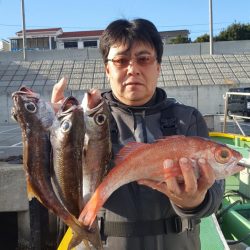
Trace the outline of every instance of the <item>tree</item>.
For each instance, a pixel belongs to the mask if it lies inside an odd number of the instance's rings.
[[[208,34],[204,34],[204,35],[197,37],[194,41],[194,43],[198,42],[197,43],[205,42],[209,42],[209,35]]]
[[[250,24],[246,24],[234,23],[230,25],[226,28],[226,29],[220,32],[219,35],[214,37],[214,41],[224,41],[243,40],[250,40]],[[209,42],[209,36],[208,34],[204,34],[204,35],[198,37],[193,41],[196,42]]]
[[[234,23],[226,28],[226,29],[220,32],[218,36],[215,37],[215,40],[218,41],[223,41],[242,40],[250,40],[250,24],[246,24]]]
[[[178,35],[178,36],[170,40],[170,44],[174,44],[187,43],[191,43],[191,39],[187,37],[180,35]]]

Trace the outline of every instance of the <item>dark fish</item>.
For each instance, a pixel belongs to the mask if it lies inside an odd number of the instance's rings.
[[[181,173],[178,162],[181,157],[186,157],[193,160],[193,167],[198,170],[196,163],[199,158],[204,158],[211,166],[214,170],[215,175],[217,179],[221,179],[245,169],[237,164],[242,157],[240,153],[226,146],[204,138],[198,137],[172,136],[157,141],[151,144],[139,143],[135,142],[129,143],[123,148],[121,150],[116,159],[116,165],[108,174],[96,190],[90,200],[86,205],[80,215],[80,219],[84,222],[85,225],[92,225],[97,213],[104,203],[113,192],[121,186],[130,182],[142,179],[149,179],[161,182],[164,182],[166,179],[174,176],[181,177]],[[174,166],[170,168],[164,168],[163,161],[168,158],[174,160]]]
[[[23,165],[26,173],[27,189],[29,198],[36,197],[40,202],[63,220],[74,232],[78,237],[78,239],[89,239],[89,234],[86,233],[86,228],[71,214],[68,211],[61,203],[53,189],[50,176],[50,158],[51,146],[49,138],[48,131],[52,124],[55,115],[52,106],[48,103],[39,98],[39,95],[34,93],[27,88],[23,87],[18,91],[13,93],[12,95],[14,106],[12,110],[13,117],[16,119],[20,126],[22,131],[23,147]],[[69,249],[70,249],[79,244],[80,240],[70,242]]]
[[[53,150],[53,179],[56,189],[58,192],[59,196],[67,210],[77,218],[83,206],[82,185],[82,151],[84,143],[85,129],[83,111],[78,102],[74,97],[67,97],[55,117],[53,124],[50,129],[50,138]]]
[[[82,104],[84,111],[84,118],[86,126],[86,131],[84,145],[84,152],[83,163],[82,167],[83,173],[83,189],[82,191],[85,204],[89,199],[93,193],[102,180],[108,163],[110,159],[111,153],[111,146],[109,126],[108,113],[108,109],[107,105],[101,97],[99,90],[91,90],[85,94]],[[92,226],[95,230],[96,234],[96,238],[101,240],[97,221],[96,219]]]
[[[99,91],[94,89],[86,93],[83,100],[82,105],[84,110],[86,129],[84,151],[83,174],[83,197],[86,202],[94,192],[97,187],[101,182],[103,178],[106,171],[107,165],[109,163],[111,155],[111,143],[109,125],[109,113],[107,105],[102,98]]]
[[[82,179],[83,172],[82,171],[82,163],[84,159],[82,154],[84,145],[85,130],[84,115],[82,107],[78,103],[77,99],[71,96],[65,99],[62,105],[56,115],[56,117],[50,130],[51,136],[50,135],[53,151],[53,169],[54,171],[53,178],[55,186],[60,198],[67,209],[71,213],[76,217],[78,217],[81,210],[83,208]],[[90,232],[90,231],[86,229],[86,234],[88,234],[88,238],[97,249],[102,249],[102,244],[98,229]],[[72,241],[79,241],[78,236],[74,234]]]

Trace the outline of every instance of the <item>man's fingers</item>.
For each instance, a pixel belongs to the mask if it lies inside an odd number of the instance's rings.
[[[167,184],[168,190],[171,194],[181,195],[181,190],[178,183],[176,178],[174,174],[173,173],[175,172],[172,172],[172,177],[170,173],[169,177],[167,174],[166,176],[165,183]],[[166,171],[166,172],[170,172],[172,170],[176,170],[176,166],[175,168],[174,165],[173,160],[169,159],[165,159],[163,163],[163,166]],[[180,174],[182,173],[180,172],[179,172]]]
[[[179,162],[182,172],[185,184],[185,189],[186,193],[190,194],[194,194],[197,190],[197,179],[194,172],[192,165],[192,163],[186,158],[181,158]]]
[[[59,82],[55,84],[52,91],[51,102],[53,103],[57,103],[61,101],[63,101],[64,97],[64,90],[66,89],[67,83],[67,78],[63,77]]]
[[[167,185],[168,191],[172,194],[178,195],[177,196],[181,194],[181,190],[177,180],[175,177],[172,177],[170,178],[165,181]]]
[[[200,168],[201,176],[198,181],[201,190],[210,188],[213,184],[215,180],[215,175],[213,170],[211,166],[203,159],[199,159],[198,162]]]

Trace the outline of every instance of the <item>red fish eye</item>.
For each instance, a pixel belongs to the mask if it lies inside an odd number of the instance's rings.
[[[218,147],[215,151],[215,157],[216,161],[223,164],[229,161],[232,155],[231,151],[229,151],[231,150],[225,147]]]
[[[226,158],[230,155],[229,154],[227,150],[222,150],[221,152],[221,156],[222,158]]]

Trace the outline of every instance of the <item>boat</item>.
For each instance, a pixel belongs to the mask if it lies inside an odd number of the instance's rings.
[[[225,238],[229,246],[236,246],[231,249],[245,249],[250,246],[250,167],[249,163],[250,137],[242,135],[237,134],[214,132],[210,132],[210,138],[216,141],[221,142],[240,152],[243,156],[243,160],[246,164],[245,163],[246,168],[238,174],[228,177],[225,181],[225,188],[224,197],[221,205],[216,215],[219,224]]]

